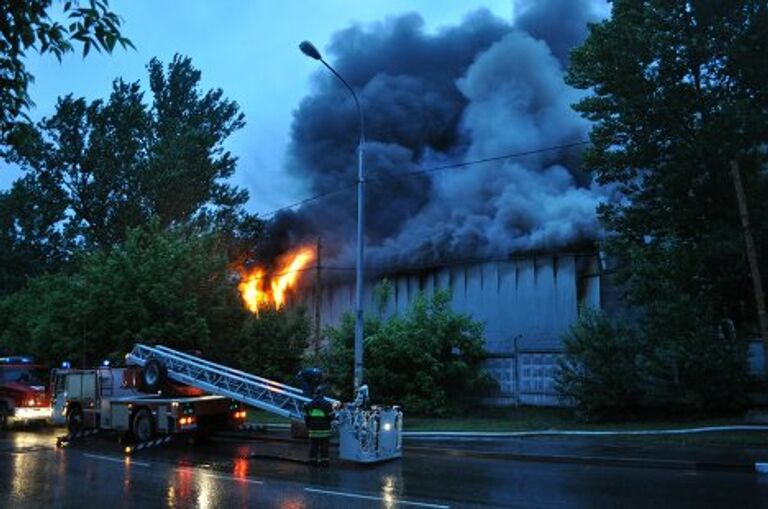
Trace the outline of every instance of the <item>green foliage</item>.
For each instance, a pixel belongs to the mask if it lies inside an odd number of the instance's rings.
[[[70,95],[59,99],[55,114],[28,131],[25,143],[18,146],[13,156],[27,173],[27,178],[18,184],[38,193],[43,202],[49,203],[52,196],[63,204],[65,212],[56,218],[69,239],[85,246],[106,247],[125,239],[126,229],[147,224],[152,217],[164,228],[174,224],[195,224],[219,230],[237,226],[243,214],[241,206],[247,201],[247,193],[226,183],[235,171],[236,158],[223,149],[224,139],[245,125],[236,103],[226,100],[219,89],[202,93],[199,84],[201,76],[188,59],[177,55],[164,71],[162,64],[154,58],[148,65],[153,103],[145,104],[139,82],[128,83],[118,78],[114,83],[109,101],[98,100],[91,102]]]
[[[472,401],[472,397],[488,387],[490,380],[480,366],[485,358],[482,324],[471,320],[469,316],[453,312],[450,308],[450,292],[438,291],[430,298],[419,296],[406,314],[385,320],[369,319],[365,325],[365,381],[370,386],[373,397],[377,402],[403,405],[409,414],[442,415],[459,409]],[[322,363],[335,390],[345,398],[351,397],[354,333],[354,319],[347,314],[338,328],[329,328],[327,332],[330,342],[322,357]]]
[[[262,221],[243,209],[248,193],[228,183],[235,170],[237,159],[223,148],[224,140],[245,123],[236,103],[224,99],[221,90],[200,91],[200,72],[193,67],[190,60],[176,55],[165,71],[159,60],[153,59],[148,65],[153,102],[146,104],[139,84],[115,80],[110,99],[90,102],[70,95],[59,99],[55,114],[34,127],[26,126],[24,139],[16,145],[12,158],[26,171],[25,177],[15,182],[10,191],[0,193],[0,243],[4,248],[4,266],[22,270],[0,271],[0,294],[19,289],[25,276],[62,268],[77,249],[106,249],[125,240],[128,229],[144,226],[154,219],[163,229],[184,224],[205,232],[216,233],[220,247],[232,259],[247,256],[262,232]]]
[[[108,0],[91,0],[85,5],[70,1],[63,2],[63,13],[67,18],[66,24],[52,21],[49,14],[54,0],[5,1],[0,9],[0,74],[3,78],[0,88],[0,146],[12,141],[12,132],[19,122],[25,120],[25,112],[32,104],[27,88],[34,78],[24,63],[24,58],[30,50],[43,54],[50,53],[60,60],[63,54],[74,51],[72,40],[82,45],[83,56],[87,56],[91,49],[111,53],[118,43],[124,48],[133,46],[130,40],[121,35],[121,19],[109,9]]]
[[[132,230],[124,243],[107,252],[102,251],[89,255],[83,260],[81,270],[71,275],[58,274],[33,279],[28,287],[5,299],[0,308],[0,350],[29,352],[46,361],[58,362],[63,359],[84,360],[86,365],[107,358],[119,359],[135,342],[162,343],[175,348],[205,350],[213,343],[214,335],[208,325],[209,317],[226,308],[223,304],[234,290],[226,277],[225,260],[212,249],[214,238],[177,231],[161,231],[156,224],[144,230]]]
[[[278,380],[289,380],[298,372],[309,335],[310,324],[305,310],[263,310],[256,317],[245,309],[228,271],[226,257],[219,248],[217,236],[180,228],[163,229],[154,221],[148,228],[131,230],[126,241],[109,251],[99,251],[86,256],[72,274],[45,275],[32,279],[27,287],[0,301],[0,353],[28,353],[53,366],[66,359],[88,367],[108,358],[119,363],[135,343],[161,344],[182,350],[200,350],[207,358]]]
[[[717,326],[708,319],[715,314],[705,308],[708,304],[685,295],[677,295],[657,302],[650,306],[639,324],[643,333],[643,359],[642,372],[645,383],[646,407],[673,407],[709,413],[729,412],[743,409],[747,403],[747,346],[745,341],[738,337],[729,320],[723,320]]]
[[[594,145],[586,151],[585,162],[601,183],[611,185],[623,194],[623,200],[602,206],[598,213],[608,233],[606,247],[617,261],[617,280],[624,288],[626,302],[641,312],[637,335],[643,347],[636,367],[645,405],[725,411],[743,405],[746,373],[744,345],[736,339],[719,340],[714,327],[726,318],[734,321],[742,335],[753,335],[756,315],[734,187],[729,167],[732,160],[739,162],[758,246],[768,245],[768,184],[766,144],[768,140],[768,68],[761,62],[768,47],[768,5],[764,1],[684,2],[614,0],[611,17],[591,27],[586,43],[573,51],[567,82],[589,92],[574,108],[594,123],[590,136]],[[588,335],[596,353],[607,347],[599,327]],[[621,336],[613,339],[619,352],[624,352]]]
[[[754,322],[750,284],[729,162],[739,160],[758,244],[766,245],[768,233],[768,177],[766,173],[768,132],[768,68],[761,61],[768,48],[768,6],[764,1],[742,0],[727,2],[683,2],[615,0],[612,4],[612,17],[592,26],[586,42],[572,52],[572,64],[566,80],[573,86],[590,91],[574,108],[593,123],[591,148],[586,151],[585,161],[601,183],[615,185],[626,199],[600,208],[600,215],[610,235],[607,248],[619,258],[619,280],[625,282],[629,302],[643,307],[658,301],[661,297],[682,294],[705,304],[710,324],[725,316],[732,317],[743,331]]]
[[[289,383],[300,370],[304,353],[307,347],[310,330],[310,322],[305,308],[286,310],[282,308],[278,310],[270,309],[261,310],[258,315],[251,315],[246,318],[236,346],[238,351],[236,355],[229,358],[243,369],[264,377]]]
[[[651,308],[641,321],[640,330],[611,319],[601,312],[586,309],[564,338],[565,354],[561,360],[556,382],[557,390],[564,400],[575,404],[577,412],[582,418],[592,420],[633,418],[662,411],[685,413],[715,413],[741,410],[746,402],[746,343],[735,336],[735,331],[725,321],[717,329],[702,319],[701,307],[682,296],[673,304],[668,300],[664,301],[664,309]]]
[[[0,191],[0,297],[24,286],[28,276],[36,276],[49,271],[61,269],[66,266],[68,246],[64,235],[57,227],[57,222],[64,213],[65,207],[56,193],[46,195],[46,190],[27,178],[14,183],[12,189],[7,191]]]
[[[589,309],[583,309],[579,319],[570,329],[564,339],[565,354],[560,360],[556,383],[556,388],[563,401],[577,404],[577,412],[584,418],[631,417],[640,405],[640,385],[638,365],[641,347],[638,336],[634,330],[611,320],[605,314]]]
[[[341,322],[338,327],[327,327],[324,331],[324,336],[328,338],[328,346],[320,353],[320,363],[325,372],[327,379],[331,385],[331,392],[344,401],[352,401],[353,396],[353,371],[355,316],[350,313],[345,313],[342,317]],[[381,329],[382,321],[369,315],[364,321],[364,355],[366,368],[372,361],[368,356],[370,337]],[[374,387],[368,378],[366,369],[364,374],[366,382],[370,384],[378,399],[379,387]]]

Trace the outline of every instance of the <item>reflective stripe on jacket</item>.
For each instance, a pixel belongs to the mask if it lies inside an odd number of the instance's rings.
[[[310,438],[326,438],[331,436],[331,422],[333,418],[333,409],[330,403],[321,398],[316,398],[305,404],[304,409],[304,415],[308,433]]]

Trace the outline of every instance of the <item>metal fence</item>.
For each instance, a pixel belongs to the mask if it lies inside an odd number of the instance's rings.
[[[487,396],[486,403],[494,405],[505,405],[558,406],[563,405],[555,389],[555,379],[558,366],[558,359],[562,354],[562,350],[558,348],[526,347],[521,345],[515,339],[513,352],[492,354],[486,362],[485,367],[489,374],[497,381],[498,387],[497,391]]]

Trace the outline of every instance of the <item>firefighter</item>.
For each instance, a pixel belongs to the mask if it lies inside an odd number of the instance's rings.
[[[331,434],[331,425],[334,415],[332,404],[324,399],[324,394],[321,386],[315,389],[313,399],[304,405],[304,415],[310,441],[310,449],[309,454],[311,464],[327,466],[329,463],[329,442]]]

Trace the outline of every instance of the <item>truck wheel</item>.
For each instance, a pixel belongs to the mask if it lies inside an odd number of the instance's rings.
[[[1,404],[0,407],[0,432],[6,431],[8,428],[9,416],[10,412],[5,404]]]
[[[67,429],[70,434],[74,434],[79,432],[83,430],[84,425],[83,418],[83,413],[82,409],[78,406],[74,406],[69,409],[66,417]]]
[[[143,408],[136,412],[133,419],[133,423],[132,427],[133,437],[136,442],[145,442],[151,440],[154,435],[154,424],[150,410]]]
[[[141,373],[141,380],[142,390],[146,392],[155,392],[160,390],[166,381],[167,375],[167,371],[165,365],[156,359],[150,359],[144,366]]]

